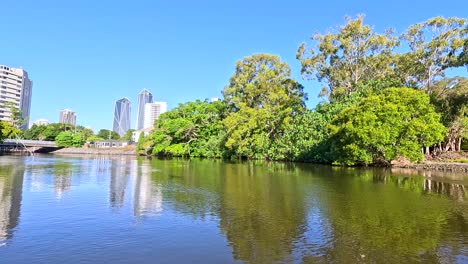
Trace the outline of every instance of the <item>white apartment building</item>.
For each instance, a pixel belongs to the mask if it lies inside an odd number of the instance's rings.
[[[46,119],[38,119],[33,123],[38,126],[44,125],[45,126],[49,124],[49,121]]]
[[[9,103],[21,110],[22,116],[26,121],[20,128],[24,130],[28,128],[28,121],[30,114],[32,87],[33,83],[29,78],[27,72],[22,69],[8,67],[4,65],[0,65],[0,120],[11,122],[12,120]]]
[[[69,109],[63,109],[65,110],[61,110],[59,116],[59,123],[70,124],[74,126],[76,125],[76,113]]]
[[[144,128],[153,128],[154,124],[154,121],[159,118],[160,114],[167,112],[167,103],[165,102],[152,102],[154,103],[149,103],[145,104],[144,119]]]

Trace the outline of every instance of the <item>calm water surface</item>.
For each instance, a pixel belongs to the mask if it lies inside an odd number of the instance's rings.
[[[468,263],[468,228],[467,179],[460,175],[449,175],[451,180],[434,175],[430,178],[393,171],[336,168],[306,164],[267,163],[263,162],[230,163],[208,160],[163,160],[128,157],[73,157],[39,156],[32,157],[0,156],[0,263],[419,263]]]

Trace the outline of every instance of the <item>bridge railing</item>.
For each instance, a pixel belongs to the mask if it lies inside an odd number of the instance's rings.
[[[53,147],[57,147],[56,143],[52,141],[33,140],[13,139],[5,139],[3,142],[4,145],[17,145],[34,146]]]

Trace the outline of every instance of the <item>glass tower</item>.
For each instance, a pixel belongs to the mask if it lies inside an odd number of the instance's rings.
[[[135,130],[140,130],[144,128],[145,110],[145,104],[148,103],[152,103],[153,101],[153,97],[152,93],[145,89],[143,89],[138,95],[137,110],[136,125]]]
[[[113,131],[114,131],[120,135],[120,137],[124,136],[126,132],[130,129],[130,117],[131,105],[130,101],[126,98],[122,98],[122,99],[116,101],[115,105],[114,116],[113,127]]]

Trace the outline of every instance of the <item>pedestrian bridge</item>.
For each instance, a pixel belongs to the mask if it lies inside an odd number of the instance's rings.
[[[0,152],[18,152],[41,153],[47,153],[63,148],[58,146],[57,146],[55,142],[51,141],[32,140],[14,139],[6,139],[0,143]]]

